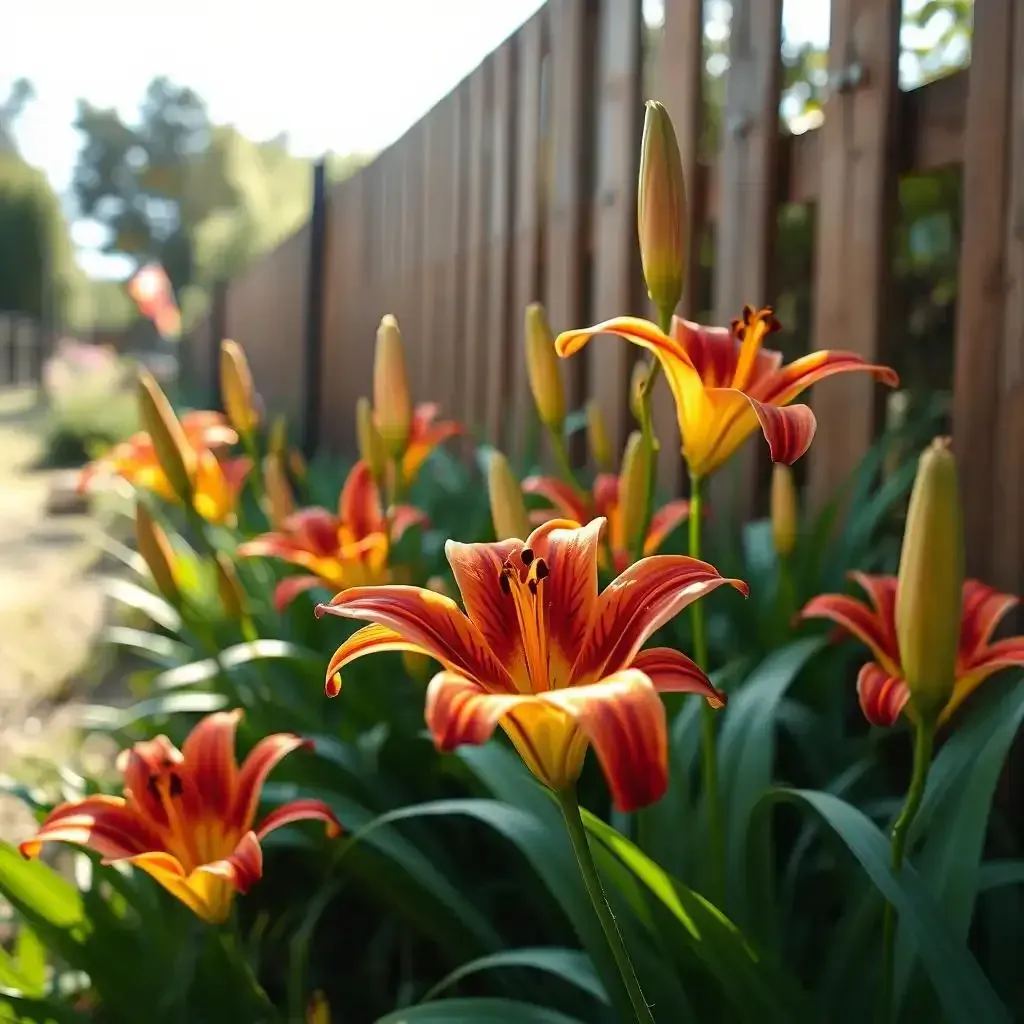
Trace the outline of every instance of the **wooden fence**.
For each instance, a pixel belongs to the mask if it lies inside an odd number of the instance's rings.
[[[193,373],[215,389],[217,339],[228,335],[244,343],[267,403],[297,416],[309,438],[338,450],[354,447],[353,403],[369,389],[374,329],[385,311],[397,314],[410,350],[417,400],[432,399],[513,453],[521,448],[530,407],[521,343],[523,309],[532,299],[544,302],[555,331],[622,313],[648,313],[635,241],[636,177],[644,92],[641,0],[551,0],[375,162],[318,197],[308,226],[223,288],[188,346]],[[900,175],[960,167],[962,176],[953,417],[966,497],[971,571],[1016,592],[1024,591],[1024,0],[976,0],[972,68],[918,89],[901,93],[897,77],[901,0],[832,0],[828,90],[822,126],[799,136],[779,131],[782,0],[732,0],[729,73],[716,153],[704,153],[703,0],[667,0],[652,95],[667,103],[680,139],[692,215],[690,278],[681,313],[725,324],[745,304],[772,301],[779,211],[787,203],[814,207],[811,299],[805,335],[810,347],[850,349],[873,361],[891,361],[901,341],[884,324],[892,289],[895,200]],[[861,374],[824,381],[812,397],[820,426],[805,466],[807,500],[819,505],[862,458],[880,427],[880,391]],[[574,400],[598,397],[619,443],[630,429],[626,395],[634,349],[600,338],[564,367]],[[758,510],[764,448],[750,444],[734,467],[731,501],[744,515]],[[669,442],[663,446],[661,481],[674,490],[683,486],[680,462]],[[662,438],[676,436],[671,402],[661,387],[655,410]],[[701,283],[701,255],[711,241],[715,255],[710,281]]]
[[[16,314],[0,313],[0,386],[38,384],[41,378],[42,355],[46,341],[44,329],[36,320]]]

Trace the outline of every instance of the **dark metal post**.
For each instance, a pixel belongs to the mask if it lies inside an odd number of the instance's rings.
[[[303,403],[302,446],[307,457],[311,459],[319,445],[322,389],[322,355],[324,308],[324,286],[326,255],[326,227],[327,207],[325,161],[321,159],[314,164],[309,258],[307,270],[307,288],[303,353]]]

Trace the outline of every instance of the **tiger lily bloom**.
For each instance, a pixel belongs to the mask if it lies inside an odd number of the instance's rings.
[[[813,384],[833,374],[859,370],[894,388],[899,378],[891,368],[869,364],[856,354],[834,350],[815,351],[783,366],[781,353],[762,348],[764,337],[780,328],[770,308],[744,308],[743,315],[729,329],[703,326],[674,316],[671,335],[664,334],[655,324],[640,318],[620,317],[584,329],[565,332],[555,340],[556,351],[564,358],[577,353],[594,335],[611,333],[652,352],[661,364],[674,397],[682,443],[682,453],[691,475],[703,479],[723,464],[759,425],[769,445],[772,461],[792,464],[810,448],[817,422],[809,406],[788,404]]]
[[[659,692],[695,692],[720,708],[725,699],[689,657],[668,647],[639,650],[648,638],[689,604],[727,582],[746,595],[745,583],[723,578],[712,565],[684,556],[654,556],[635,563],[598,594],[598,542],[606,520],[598,517],[585,526],[568,520],[552,520],[536,528],[527,539],[472,544],[447,541],[445,550],[466,610],[449,597],[428,590],[404,586],[358,587],[339,594],[316,611],[369,622],[338,648],[327,669],[327,693],[332,696],[340,692],[342,668],[356,658],[378,651],[409,651],[430,656],[443,666],[427,686],[425,720],[439,750],[486,742],[500,724],[533,774],[552,790],[565,790],[578,778],[588,744],[594,745],[617,806],[626,812],[660,799],[667,785],[666,716]]]
[[[124,781],[124,796],[94,795],[56,807],[43,822],[36,834],[18,847],[25,858],[37,857],[44,842],[62,842],[85,847],[102,855],[104,864],[127,863],[144,871],[201,918],[213,924],[225,921],[236,891],[244,894],[263,875],[261,840],[272,830],[300,820],[313,819],[325,822],[328,836],[337,836],[342,829],[332,809],[320,800],[299,799],[274,809],[254,828],[260,795],[267,776],[283,757],[300,748],[312,749],[312,743],[292,734],[273,734],[259,741],[239,768],[235,756],[235,736],[241,710],[209,714],[189,734],[180,751],[163,735],[136,744],[118,760]]]
[[[802,619],[821,618],[830,620],[856,637],[869,648],[875,659],[861,667],[857,684],[859,701],[866,718],[874,725],[886,727],[893,725],[904,710],[913,721],[915,713],[903,672],[895,622],[897,578],[853,572],[849,576],[868,594],[869,604],[845,595],[831,594],[815,596],[799,613]],[[1018,597],[1001,593],[979,581],[969,579],[964,582],[961,621],[953,692],[938,716],[938,725],[945,723],[984,680],[1004,668],[1024,665],[1024,635],[991,642],[992,634],[1005,615],[1020,602]]]
[[[334,590],[385,582],[388,577],[388,557],[391,544],[397,542],[409,527],[426,521],[422,511],[406,505],[394,506],[387,517],[382,511],[379,492],[366,462],[358,461],[352,469],[341,492],[337,516],[321,506],[302,509],[286,517],[279,530],[261,535],[241,544],[237,551],[238,557],[267,557],[276,558],[307,570],[307,574],[283,579],[275,589],[275,605],[280,612],[300,593],[319,586]]]
[[[633,562],[633,555],[623,531],[620,510],[620,476],[606,473],[596,475],[590,497],[581,495],[559,478],[538,476],[531,476],[523,481],[522,488],[525,493],[541,496],[553,506],[552,510],[531,510],[529,514],[532,524],[538,525],[554,518],[561,517],[579,522],[588,522],[597,517],[604,517],[607,521],[607,547],[611,554],[610,567],[606,550],[602,547],[599,566],[621,573]],[[654,555],[674,529],[689,517],[689,502],[685,499],[677,499],[665,504],[653,514],[644,545],[644,555]]]
[[[401,461],[403,480],[407,487],[415,480],[423,464],[434,449],[447,440],[464,432],[464,425],[455,421],[438,421],[437,417],[441,407],[436,403],[421,403],[416,406],[413,412],[412,425],[408,443]]]
[[[193,411],[185,414],[180,421],[187,441],[196,458],[193,483],[193,502],[196,510],[205,520],[216,524],[233,522],[239,494],[251,467],[251,460],[247,457],[219,459],[218,452],[238,442],[238,435],[221,414],[207,411]],[[86,491],[96,478],[114,475],[122,478],[135,487],[151,491],[167,501],[177,502],[178,498],[159,461],[155,447],[148,433],[138,432],[126,441],[114,446],[108,453],[84,467],[79,476],[77,486],[79,493]]]

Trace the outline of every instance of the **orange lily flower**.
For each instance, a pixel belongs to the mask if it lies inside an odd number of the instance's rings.
[[[425,514],[409,505],[394,506],[387,517],[383,512],[378,489],[367,464],[359,460],[350,472],[341,492],[337,516],[321,506],[302,509],[286,517],[280,530],[263,534],[240,545],[236,553],[241,557],[273,557],[307,570],[308,574],[286,578],[279,583],[275,592],[275,605],[280,612],[299,594],[317,586],[324,586],[336,590],[385,582],[388,577],[388,557],[391,544],[397,542],[410,526],[425,521]]]
[[[340,670],[352,660],[372,652],[397,650],[429,655],[444,668],[428,684],[425,719],[439,750],[486,742],[500,724],[535,777],[554,790],[565,789],[578,778],[588,744],[594,745],[617,806],[626,812],[659,799],[667,786],[667,744],[665,711],[658,692],[695,692],[719,708],[726,701],[692,659],[670,648],[639,649],[651,635],[693,601],[726,582],[746,594],[746,583],[723,578],[712,565],[684,556],[655,556],[638,561],[598,594],[598,542],[606,521],[599,517],[585,526],[568,520],[552,520],[536,528],[527,539],[471,544],[447,541],[446,552],[467,611],[445,595],[411,586],[360,587],[343,592],[316,611],[370,622],[339,646],[327,670],[327,693],[333,697],[341,688]]]
[[[619,499],[620,475],[601,473],[596,476],[589,500],[559,478],[536,476],[529,477],[521,483],[524,493],[540,495],[554,506],[554,510],[530,510],[531,523],[538,525],[558,516],[579,522],[587,522],[598,517],[605,517],[608,522],[608,540],[614,571],[620,574],[633,562],[633,554],[623,533]],[[687,499],[669,501],[653,514],[644,545],[644,555],[656,554],[665,539],[677,526],[688,518],[690,506]],[[600,567],[607,569],[607,556],[602,548]]]
[[[248,456],[219,460],[218,452],[238,442],[238,435],[222,414],[209,411],[191,411],[180,420],[186,436],[197,457],[194,487],[195,510],[210,523],[228,523],[232,521],[240,492],[251,466]],[[177,497],[160,464],[149,433],[138,432],[83,468],[78,479],[77,490],[83,494],[97,477],[113,475],[120,476],[135,487],[151,491],[167,501],[178,502]]]
[[[864,643],[876,658],[862,667],[858,676],[857,688],[861,709],[871,724],[887,727],[893,725],[903,710],[913,719],[913,707],[908,703],[910,692],[904,680],[895,624],[896,577],[851,572],[850,577],[867,593],[870,605],[845,595],[830,594],[814,597],[799,614],[802,619],[824,618],[834,622]],[[1001,593],[979,581],[968,579],[964,584],[959,644],[953,693],[939,717],[939,724],[946,722],[984,680],[1004,668],[1024,665],[1024,635],[991,642],[991,636],[998,624],[1020,600],[1015,596]]]
[[[740,445],[759,425],[769,445],[772,461],[792,464],[809,449],[816,427],[816,419],[809,406],[789,404],[811,385],[833,374],[857,370],[867,372],[889,386],[896,387],[899,379],[891,368],[869,364],[856,354],[833,350],[815,351],[783,366],[781,353],[762,348],[764,337],[780,328],[770,306],[757,310],[745,306],[742,319],[734,320],[730,329],[703,326],[674,316],[671,335],[664,334],[655,324],[640,318],[620,317],[590,327],[563,333],[554,342],[559,355],[565,358],[581,350],[595,334],[611,333],[652,352],[659,360],[674,397],[682,442],[682,453],[692,475],[702,479],[724,464]]]
[[[413,483],[423,464],[435,448],[445,441],[464,432],[464,425],[454,421],[436,421],[440,408],[437,403],[420,403],[414,410],[408,445],[402,459],[402,467],[403,479],[407,485]]]
[[[300,748],[312,749],[312,743],[292,734],[273,734],[260,740],[239,768],[235,758],[235,732],[243,712],[235,710],[208,715],[190,732],[180,752],[165,735],[135,744],[118,759],[124,780],[124,796],[95,795],[56,807],[46,818],[35,835],[18,847],[25,858],[37,857],[44,842],[63,842],[88,848],[102,855],[104,864],[128,863],[146,872],[206,922],[217,923],[226,920],[236,891],[244,894],[262,876],[262,839],[272,830],[300,820],[315,819],[326,823],[328,836],[337,836],[342,829],[332,810],[320,800],[296,800],[271,811],[257,827],[253,825],[263,785],[270,771],[288,754]]]

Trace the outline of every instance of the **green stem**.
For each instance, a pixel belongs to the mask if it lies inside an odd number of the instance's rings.
[[[654,1018],[641,990],[635,971],[603,889],[590,846],[574,787],[570,786],[556,794],[584,883],[633,1009],[637,1024],[654,1024]]]
[[[912,777],[902,810],[893,827],[891,837],[892,865],[894,873],[898,875],[902,869],[910,828],[920,808],[924,795],[932,757],[934,734],[934,725],[930,722],[919,721],[915,729]],[[880,1021],[885,1022],[891,1021],[893,1012],[895,943],[895,911],[893,905],[887,901],[884,908],[883,927],[883,951],[882,978],[880,992]]]
[[[261,459],[254,434],[250,432],[245,432],[240,434],[243,447],[246,453],[252,461],[252,468],[249,475],[249,482],[259,503],[261,503],[266,494],[266,490]]]
[[[249,960],[237,913],[237,908],[233,907],[229,918],[221,930],[221,942],[230,962],[239,969],[240,974],[250,990],[254,1001],[261,1011],[269,1014],[264,1020],[279,1020],[278,1012],[257,977]]]
[[[704,701],[701,711],[701,770],[708,812],[709,846],[712,875],[711,900],[720,906],[724,903],[725,891],[724,860],[724,829],[719,788],[715,711]],[[689,555],[697,559],[701,558],[702,521],[703,517],[702,479],[692,473],[689,516]],[[694,659],[701,669],[707,673],[709,666],[706,625],[702,601],[697,600],[690,605],[693,627]]]
[[[589,497],[584,489],[580,484],[573,469],[569,458],[567,445],[564,436],[558,431],[552,428],[548,428],[549,434],[557,463],[564,479],[573,489],[580,498],[589,501]]]

